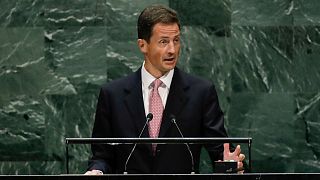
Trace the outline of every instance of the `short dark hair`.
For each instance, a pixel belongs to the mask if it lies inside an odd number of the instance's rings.
[[[180,30],[180,24],[177,13],[176,11],[168,7],[161,5],[151,5],[143,10],[140,15],[138,19],[137,27],[138,31],[138,39],[145,39],[148,43],[152,35],[152,31],[154,26],[158,23],[171,24],[177,23],[178,24]]]

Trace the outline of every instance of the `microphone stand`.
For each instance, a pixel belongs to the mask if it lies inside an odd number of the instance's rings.
[[[194,160],[192,152],[189,145],[187,144],[189,143],[184,143],[187,147],[188,151],[190,154],[192,166],[192,169],[191,174],[195,174],[194,167]],[[178,131],[182,138],[184,138],[184,137],[179,127],[176,122],[175,116],[173,114],[171,117],[171,122],[174,123]]]
[[[153,118],[153,114],[151,113],[149,113],[146,118],[146,121],[143,127],[143,128],[140,133],[138,137],[139,138],[140,138],[147,125]],[[131,157],[137,145],[137,143],[135,143],[134,146],[131,151],[126,161],[124,170],[124,174],[128,174],[127,171],[127,165],[129,161],[129,160]]]

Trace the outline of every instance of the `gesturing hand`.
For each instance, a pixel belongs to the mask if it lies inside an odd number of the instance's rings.
[[[226,161],[233,161],[238,162],[238,169],[242,171],[237,172],[239,173],[243,173],[244,171],[240,169],[243,169],[243,165],[242,161],[245,159],[245,155],[243,154],[241,154],[241,150],[240,145],[237,145],[236,150],[235,148],[234,152],[230,152],[230,150],[229,143],[224,143],[224,147],[223,160]]]

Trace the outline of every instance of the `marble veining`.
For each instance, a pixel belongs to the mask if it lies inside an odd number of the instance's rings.
[[[316,0],[205,0],[198,1],[184,0],[93,0],[0,0],[0,174],[58,174],[65,173],[65,137],[90,137],[94,119],[96,103],[100,85],[126,75],[136,70],[141,66],[143,58],[136,44],[136,21],[140,11],[147,5],[158,3],[167,5],[177,10],[181,20],[182,46],[179,67],[192,74],[208,79],[214,83],[218,92],[220,103],[225,115],[225,124],[230,137],[253,137],[252,155],[254,172],[319,172],[320,145],[319,141],[320,131],[320,82],[320,29],[320,2]],[[70,172],[75,173],[84,173],[91,148],[87,145],[73,145],[70,149]],[[201,173],[207,173],[212,171],[208,154],[202,150]],[[246,154],[248,150],[244,143],[241,147]]]

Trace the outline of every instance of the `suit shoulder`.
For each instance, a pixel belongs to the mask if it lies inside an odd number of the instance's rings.
[[[136,73],[132,73],[128,75],[111,81],[102,85],[101,89],[103,90],[112,91],[120,91],[118,90],[122,89],[126,87],[130,84],[137,81],[136,78]]]
[[[202,77],[196,76],[197,75],[192,75],[188,73],[181,71],[179,71],[179,72],[184,79],[185,81],[194,86],[195,85],[200,86],[209,87],[213,86],[214,88],[214,84],[210,81],[209,80]]]

